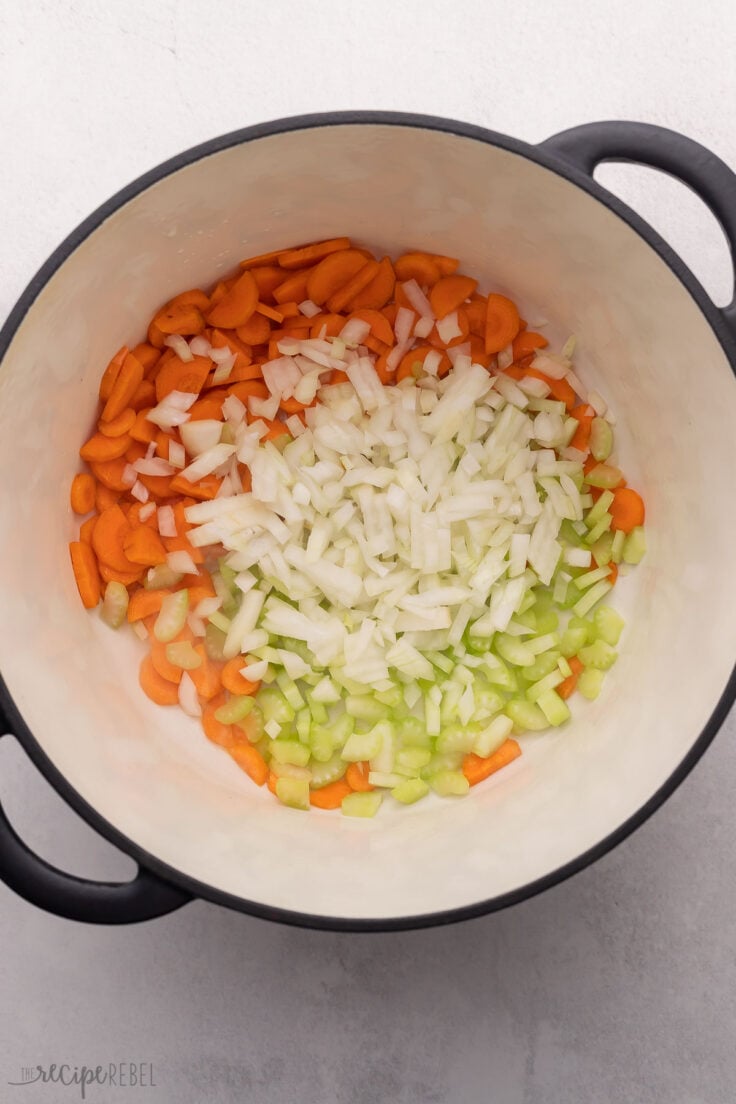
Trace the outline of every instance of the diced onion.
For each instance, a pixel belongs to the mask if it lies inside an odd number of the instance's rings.
[[[189,344],[183,336],[175,334],[171,334],[164,339],[164,343],[167,347],[172,348],[182,362],[191,362],[193,359],[193,354],[190,348]]]

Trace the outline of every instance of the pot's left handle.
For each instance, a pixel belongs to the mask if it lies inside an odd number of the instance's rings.
[[[191,899],[190,895],[156,877],[140,866],[137,875],[131,882],[98,882],[63,872],[36,855],[17,835],[0,804],[0,878],[11,889],[31,903],[60,917],[97,924],[126,924],[152,919],[178,909]],[[12,728],[0,702],[0,736],[12,733]]]

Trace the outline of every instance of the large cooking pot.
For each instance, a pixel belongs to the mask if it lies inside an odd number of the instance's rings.
[[[733,247],[736,237],[736,177],[718,157],[678,134],[643,124],[610,122],[579,127],[534,146],[453,121],[390,113],[344,113],[287,119],[226,135],[175,157],[119,192],[72,233],[29,284],[2,331],[0,381],[0,730],[13,733],[56,790],[98,831],[139,862],[139,875],[129,884],[101,884],[60,873],[29,851],[0,813],[0,877],[28,900],[64,917],[103,923],[132,922],[163,914],[198,896],[251,914],[306,926],[350,930],[398,929],[444,923],[508,906],[560,881],[604,854],[645,820],[681,782],[712,739],[735,697],[736,579],[731,554],[735,530],[736,305],[717,310],[693,276],[650,227],[591,179],[594,166],[605,160],[629,160],[663,169],[693,187],[718,217]],[[466,270],[515,295],[528,319],[548,318],[553,338],[578,335],[581,371],[612,403],[624,465],[647,501],[649,553],[616,595],[628,621],[619,662],[596,703],[577,702],[572,724],[526,740],[523,759],[462,801],[432,800],[367,821],[290,811],[256,788],[181,712],[154,707],[136,688],[138,640],[113,633],[80,606],[66,551],[74,524],[66,502],[79,446],[92,428],[99,371],[120,344],[137,339],[152,309],[182,287],[209,283],[246,255],[341,233],[392,254],[413,246],[459,256]]]

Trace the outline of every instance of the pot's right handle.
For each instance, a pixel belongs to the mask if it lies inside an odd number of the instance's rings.
[[[608,121],[581,125],[554,135],[540,144],[543,149],[591,176],[598,164],[608,161],[625,161],[637,163],[664,171],[690,187],[707,205],[719,222],[727,239],[733,261],[736,250],[736,175],[726,163],[705,147],[677,132],[656,125],[626,121]],[[736,338],[736,295],[727,306],[719,310],[732,335]]]
[[[177,909],[191,899],[190,895],[160,879],[141,867],[133,880],[126,883],[93,881],[64,872],[51,865],[34,853],[17,835],[0,804],[0,879],[11,889],[31,903],[60,917],[97,924],[127,924],[155,918]],[[0,695],[0,737],[12,733],[9,719],[4,713]]]

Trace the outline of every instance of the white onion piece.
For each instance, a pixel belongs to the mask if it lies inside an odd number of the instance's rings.
[[[436,324],[437,332],[442,342],[446,345],[455,338],[462,335],[462,330],[459,324],[457,311],[453,311],[440,320]]]
[[[195,685],[188,673],[184,670],[178,688],[178,693],[179,703],[182,709],[187,715],[197,718],[201,717],[202,711]]]
[[[403,289],[413,308],[423,318],[434,319],[435,316],[428,298],[424,293],[415,279],[410,279],[402,284]]]
[[[293,414],[286,419],[285,424],[294,438],[298,437],[305,432],[306,427],[299,416],[295,414]]]
[[[212,377],[212,381],[214,385],[219,385],[225,382],[230,376],[235,365],[236,358],[235,354],[230,353],[230,355],[218,362]]]
[[[135,483],[137,479],[137,474],[135,468],[130,464],[126,464],[123,470],[122,477],[122,482],[126,484],[128,487],[132,487]]]
[[[194,483],[215,471],[222,463],[235,453],[235,445],[219,443],[201,454],[181,472],[182,477],[190,482]]]
[[[430,317],[420,317],[414,327],[414,335],[421,339],[428,337],[434,327],[434,319]]]
[[[211,354],[212,347],[207,339],[201,335],[196,335],[189,341],[189,347],[192,354],[196,356],[206,356],[212,359]]]
[[[455,367],[459,357],[469,357],[471,352],[471,347],[469,341],[446,349],[446,353],[453,367]]]
[[[178,534],[173,507],[167,505],[163,505],[158,507],[157,518],[158,530],[160,535],[165,538],[176,538]]]
[[[513,349],[512,345],[510,344],[497,353],[497,362],[499,370],[504,370],[512,365],[514,360]]]
[[[294,389],[301,379],[301,370],[292,357],[284,355],[276,359],[266,362],[262,366],[264,380],[272,396],[278,396],[280,402],[281,398],[290,398],[294,393]]]
[[[209,356],[217,365],[227,361],[234,354],[228,345],[224,345],[219,347],[212,347]]]
[[[571,364],[567,358],[554,354],[543,352],[536,354],[532,362],[532,367],[553,379],[562,379],[568,374],[571,368]]]
[[[191,362],[193,359],[193,354],[187,341],[183,336],[175,334],[170,334],[164,340],[164,344],[168,347],[172,348],[182,362]]]
[[[156,512],[156,507],[155,503],[148,503],[139,510],[138,516],[141,521],[145,521]]]
[[[143,458],[135,461],[132,466],[136,473],[152,476],[169,476],[173,474],[175,469],[168,461],[160,457],[154,457],[150,459]]]
[[[202,598],[193,611],[196,616],[204,619],[208,618],[219,609],[222,604],[222,599],[217,596]]]
[[[169,463],[175,468],[183,468],[186,463],[186,454],[184,446],[179,442],[172,440],[169,443]]]
[[[182,550],[168,553],[166,559],[167,563],[171,570],[179,574],[185,575],[190,574],[198,574],[199,570],[189,552]]]
[[[424,371],[430,376],[436,377],[442,360],[442,353],[438,350],[433,349],[424,357],[423,367]]]
[[[223,401],[222,408],[223,415],[229,423],[237,425],[245,420],[246,416],[246,405],[235,395],[230,395]]]
[[[605,417],[608,409],[607,403],[597,391],[593,390],[588,393],[588,402],[593,408],[599,417]]]
[[[259,418],[265,418],[272,421],[275,417],[280,405],[280,396],[276,394],[265,400],[254,396],[248,396],[248,407],[251,413]],[[264,425],[264,435],[269,429]]]
[[[137,479],[130,490],[131,495],[139,501],[143,503],[147,503],[149,496],[149,490]]]
[[[260,660],[246,664],[240,671],[244,678],[252,682],[258,682],[264,677],[268,669],[268,662],[264,660]]]
[[[322,308],[312,301],[308,299],[298,304],[298,308],[301,314],[306,317],[311,318],[321,313]]]
[[[352,318],[346,323],[340,331],[339,338],[348,345],[358,345],[369,335],[371,328],[370,323],[358,318]]]
[[[220,440],[223,426],[221,422],[214,419],[200,419],[181,426],[179,431],[185,448],[188,454],[195,457],[215,446]]]

